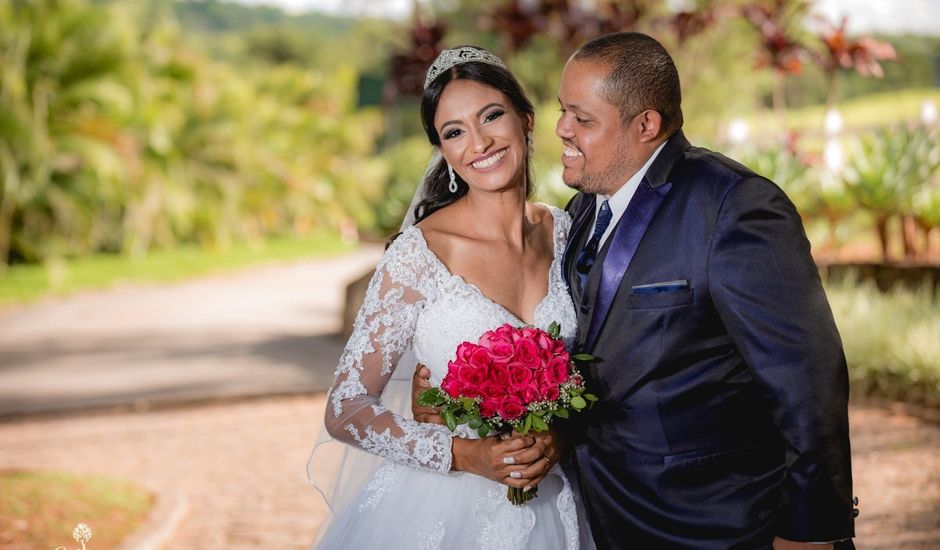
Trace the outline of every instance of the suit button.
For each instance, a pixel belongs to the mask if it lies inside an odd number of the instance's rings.
[[[590,306],[586,304],[582,304],[580,307],[580,311],[582,314],[586,314],[590,312],[591,308]]]
[[[858,516],[860,512],[859,511],[856,507],[852,512],[853,518]]]
[[[859,500],[857,496],[853,498],[853,504],[854,506],[858,506],[859,502]]]

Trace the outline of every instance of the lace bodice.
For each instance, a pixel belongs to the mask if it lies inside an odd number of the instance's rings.
[[[464,341],[476,342],[482,333],[506,323],[520,326],[526,324],[506,309],[485,296],[479,288],[450,272],[428,247],[420,228],[412,225],[394,241],[378,264],[337,369],[335,382],[330,391],[325,421],[327,429],[336,438],[400,464],[438,472],[448,472],[451,467],[451,440],[455,435],[444,426],[419,423],[392,413],[381,406],[381,394],[402,354],[413,347],[417,360],[429,367],[432,384],[438,385],[446,373],[447,363],[454,358],[457,346]],[[554,225],[554,258],[550,268],[548,292],[534,312],[535,325],[545,329],[554,321],[560,323],[562,336],[570,345],[575,333],[576,315],[561,272],[560,265],[571,221],[564,211],[550,206]]]

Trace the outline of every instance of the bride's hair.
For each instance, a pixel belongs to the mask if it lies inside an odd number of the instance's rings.
[[[421,115],[423,126],[431,144],[440,147],[441,140],[434,126],[434,119],[443,90],[452,81],[461,79],[470,80],[494,88],[508,97],[519,116],[529,115],[534,120],[534,108],[518,81],[507,69],[491,64],[479,62],[466,62],[454,66],[437,77],[424,91],[421,106]],[[467,193],[469,186],[455,173],[458,190],[454,194],[449,191],[450,178],[445,160],[442,157],[426,176],[424,198],[416,205],[414,215],[416,224],[434,212],[452,203]],[[531,160],[527,154],[526,161],[526,197],[530,196],[532,191]]]

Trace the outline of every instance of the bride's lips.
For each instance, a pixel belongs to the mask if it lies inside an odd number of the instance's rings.
[[[508,148],[504,148],[480,157],[471,162],[470,166],[476,170],[483,171],[490,169],[497,165],[507,155]]]

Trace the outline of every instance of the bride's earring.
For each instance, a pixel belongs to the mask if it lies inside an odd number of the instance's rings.
[[[533,151],[533,145],[532,132],[530,131],[526,134],[525,141],[528,155],[532,155]]]
[[[450,193],[456,193],[458,189],[457,183],[455,178],[455,174],[452,167],[448,163],[448,170],[450,179],[449,188]]]

